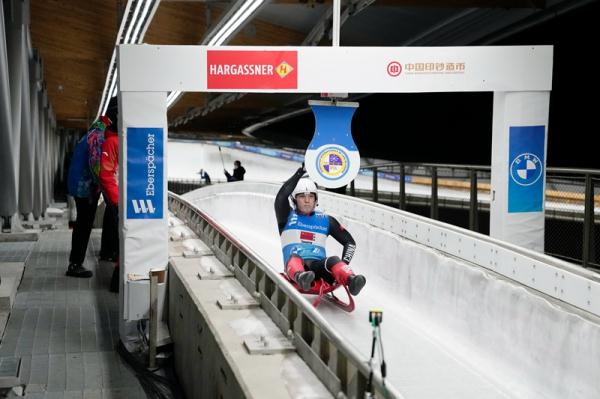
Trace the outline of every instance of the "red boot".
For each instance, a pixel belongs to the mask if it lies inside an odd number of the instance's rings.
[[[288,261],[286,268],[286,274],[290,280],[295,281],[302,290],[306,291],[310,290],[313,281],[315,277],[314,271],[305,271],[302,259],[296,256],[292,256]]]
[[[361,275],[355,275],[351,268],[344,262],[339,262],[331,267],[331,273],[337,282],[342,285],[347,285],[350,292],[353,296],[357,296],[366,283],[365,277]]]

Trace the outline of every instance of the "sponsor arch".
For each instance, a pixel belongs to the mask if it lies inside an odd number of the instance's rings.
[[[121,167],[120,180],[121,199],[126,206],[120,207],[122,275],[147,276],[150,269],[166,267],[168,260],[167,192],[165,159],[167,155],[167,94],[172,91],[291,93],[402,93],[480,91],[495,92],[493,106],[491,236],[539,251],[543,250],[544,221],[543,200],[546,142],[548,123],[549,95],[551,89],[553,46],[480,47],[224,47],[187,46],[122,45],[118,47]],[[530,185],[511,184],[511,165],[519,154],[533,153],[538,161],[533,162],[536,168],[514,172],[518,174],[540,173],[540,177]],[[514,198],[536,198],[534,193],[542,193],[541,211],[510,207]],[[129,303],[128,277],[122,280],[121,299],[122,321],[130,317],[124,304]],[[155,195],[150,198],[143,190],[130,192],[130,186],[149,184],[151,169]],[[148,132],[154,133],[153,168],[149,168],[148,151]],[[154,212],[141,212],[143,203],[148,211],[151,205]],[[132,201],[137,201],[137,215]]]

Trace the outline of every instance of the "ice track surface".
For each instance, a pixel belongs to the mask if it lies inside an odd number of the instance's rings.
[[[379,226],[369,214],[377,211],[367,202],[321,192],[319,199],[321,210],[332,213],[346,226],[357,242],[357,250],[351,265],[355,271],[366,275],[367,285],[356,299],[356,310],[350,315],[324,302],[318,308],[336,330],[364,354],[365,360],[370,356],[371,328],[367,320],[369,308],[383,309],[382,333],[389,383],[409,399],[442,398],[600,398],[600,382],[596,371],[600,369],[600,323],[597,317],[573,308],[487,270],[406,239]],[[215,219],[238,239],[261,254],[271,268],[279,272],[283,268],[281,250],[272,203],[280,184],[299,166],[295,163],[223,148],[227,168],[238,158],[246,168],[248,180],[274,182],[278,184],[244,182],[215,185],[188,193],[184,197]],[[190,178],[202,166],[215,179],[222,168],[217,146],[172,142],[169,147],[169,176],[182,178],[187,167]],[[327,253],[340,255],[342,247],[330,238]],[[402,215],[416,216],[395,211]]]

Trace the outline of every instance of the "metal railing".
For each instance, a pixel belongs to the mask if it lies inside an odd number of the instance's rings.
[[[352,181],[348,194],[414,212],[438,220],[461,226],[485,234],[489,233],[489,217],[481,217],[489,213],[489,202],[491,170],[489,166],[472,165],[412,163],[387,163],[361,167],[361,173],[372,174],[372,190],[358,190]],[[550,255],[578,263],[587,268],[600,268],[600,170],[557,168],[546,168],[546,205],[552,203],[551,207],[546,206],[546,245],[545,252]],[[379,189],[382,178],[398,181],[398,191],[383,191]],[[431,187],[427,195],[406,192],[406,183]],[[462,196],[440,195],[440,189],[467,194]],[[481,194],[489,198],[482,200]],[[468,218],[464,215],[464,211],[468,211]]]
[[[199,179],[168,179],[168,191],[172,192],[176,194],[181,195],[190,191],[203,187],[207,185],[206,183]]]
[[[485,234],[489,234],[489,221],[490,167],[478,165],[437,164],[419,163],[386,163],[362,167],[360,172],[372,175],[372,190],[360,190],[355,188],[354,182],[350,183],[349,194],[406,210]],[[547,254],[580,264],[587,268],[600,269],[600,170],[560,168],[547,168],[545,200],[551,207],[546,206],[545,250]],[[170,179],[168,183],[169,190],[179,195],[207,185],[201,179]],[[379,187],[382,178],[398,181],[398,191],[382,191]],[[406,193],[406,183],[424,186],[430,188],[427,194]],[[448,196],[439,190],[463,192],[461,196]]]
[[[220,227],[214,220],[183,198],[173,193],[169,193],[169,209],[191,229],[212,249],[215,255],[221,262],[232,270],[235,276],[246,289],[258,299],[261,307],[285,335],[291,338],[300,356],[335,397],[364,397],[370,372],[368,360],[342,338],[313,306],[278,273],[267,266],[265,261],[255,252]],[[400,399],[404,397],[392,387],[383,383],[379,374],[375,373],[373,377],[373,386],[377,397]]]

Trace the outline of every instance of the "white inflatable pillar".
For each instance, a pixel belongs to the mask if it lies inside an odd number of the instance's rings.
[[[490,237],[505,241],[540,252],[544,252],[544,205],[547,134],[549,107],[549,92],[495,92],[494,96],[491,177]]]
[[[167,126],[166,92],[119,92],[119,167],[119,189],[120,193],[119,214],[121,274],[120,279],[120,339],[126,344],[130,325],[125,322],[139,319],[145,308],[149,308],[148,291],[148,280],[138,280],[148,278],[150,269],[162,268],[166,270],[168,259],[167,187],[166,155],[168,130]]]

